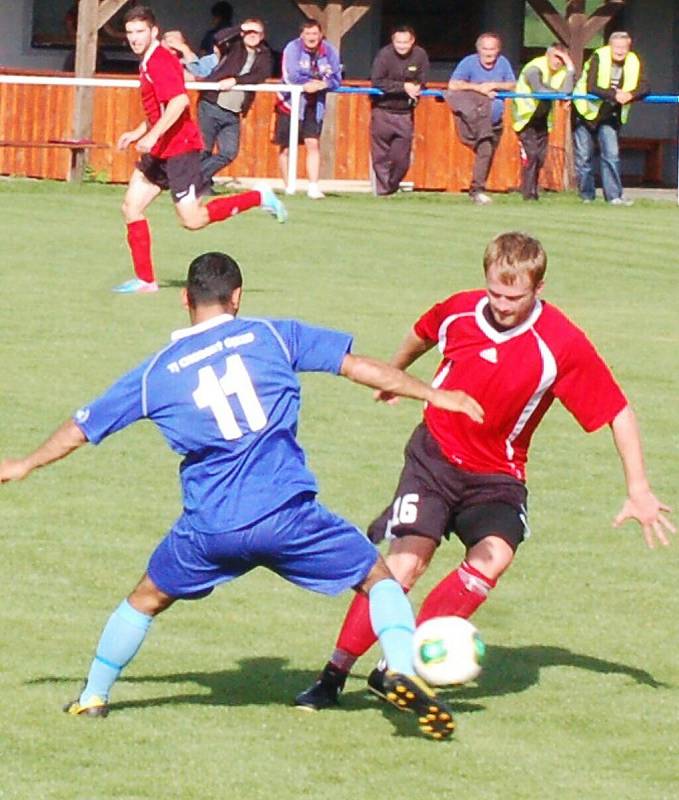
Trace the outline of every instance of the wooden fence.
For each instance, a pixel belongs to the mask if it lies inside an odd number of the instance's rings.
[[[468,188],[474,155],[457,137],[451,112],[446,104],[431,98],[423,98],[416,110],[413,164],[406,178],[418,189],[460,192]],[[60,86],[0,84],[0,142],[28,142],[45,145],[51,140],[64,140],[70,138],[75,88]],[[91,150],[89,163],[94,174],[114,183],[126,183],[138,155],[132,150],[118,153],[114,145],[122,132],[134,128],[143,117],[137,89],[95,88],[93,140],[107,147]],[[367,95],[338,95],[337,101],[335,180],[369,180],[369,144],[370,102]],[[235,161],[221,172],[221,176],[270,178],[279,176],[276,146],[271,143],[274,97],[271,93],[261,93],[243,122],[240,153]],[[0,146],[0,174],[65,180],[70,169],[70,151],[55,147],[16,147]],[[519,141],[511,128],[508,103],[506,103],[504,133],[489,177],[488,188],[494,191],[508,191],[518,187],[520,172]],[[556,123],[551,137],[548,158],[542,177],[543,187],[555,190],[563,189],[567,114],[561,104],[557,104]],[[300,158],[300,177],[304,177],[304,158]],[[197,101],[197,92],[190,92],[193,106]],[[368,85],[353,81],[350,85]],[[58,76],[63,73],[40,73]]]

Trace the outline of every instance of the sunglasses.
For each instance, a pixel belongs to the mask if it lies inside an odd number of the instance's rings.
[[[242,35],[246,35],[255,34],[261,36],[264,32],[260,30],[250,29],[245,29],[240,32],[244,34]]]

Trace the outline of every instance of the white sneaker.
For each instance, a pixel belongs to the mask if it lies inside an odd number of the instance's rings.
[[[492,203],[492,198],[484,192],[479,191],[471,193],[470,197],[473,203],[479,205],[486,205]]]
[[[627,207],[631,206],[635,203],[632,199],[622,196],[621,197],[612,199],[610,202],[610,205],[621,206],[627,206]]]
[[[309,183],[307,191],[307,196],[311,199],[317,200],[318,199],[324,199],[326,195],[322,192],[317,183]]]

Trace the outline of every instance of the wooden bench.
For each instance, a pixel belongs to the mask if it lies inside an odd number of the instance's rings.
[[[68,149],[70,152],[70,162],[68,176],[69,181],[74,180],[77,155],[91,149],[95,149],[108,148],[110,145],[94,142],[88,139],[76,140],[78,139],[51,139],[46,141],[10,140],[0,140],[0,147],[15,148],[35,148]]]
[[[622,137],[619,140],[619,148],[621,153],[627,151],[640,152],[644,154],[644,169],[641,180],[643,184],[662,185],[662,169],[664,144],[671,140]]]

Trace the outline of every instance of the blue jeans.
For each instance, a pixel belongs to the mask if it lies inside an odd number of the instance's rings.
[[[595,187],[593,166],[594,144],[595,136],[599,147],[601,178],[604,197],[607,201],[622,197],[623,189],[620,174],[620,166],[618,136],[618,129],[612,125],[604,123],[598,125],[593,132],[585,124],[577,123],[574,130],[575,165],[579,194],[584,199],[593,200],[595,196]]]
[[[216,104],[204,100],[199,103],[198,111],[199,123],[204,142],[204,150],[202,156],[201,171],[204,178],[208,184],[215,173],[232,162],[238,155],[240,135],[240,114],[232,112],[222,108]],[[216,141],[217,147],[217,153],[212,153]]]

